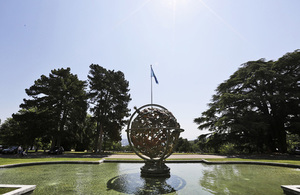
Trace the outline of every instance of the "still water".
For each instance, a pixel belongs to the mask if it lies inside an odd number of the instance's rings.
[[[269,194],[284,194],[280,185],[300,185],[300,170],[296,169],[258,165],[218,165],[194,164],[167,164],[171,169],[171,177],[166,179],[161,179],[157,178],[147,179],[140,177],[140,168],[144,165],[141,163],[134,164],[122,163],[105,163],[98,165],[77,165],[73,164],[55,165],[42,165],[12,168],[0,169],[0,184],[12,184],[37,185],[33,194],[190,194]]]

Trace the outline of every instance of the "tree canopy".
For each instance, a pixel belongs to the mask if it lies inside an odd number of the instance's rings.
[[[70,71],[70,68],[64,69],[63,68],[56,70],[57,69],[52,70],[48,77],[43,74],[40,79],[36,80],[30,88],[25,90],[27,94],[32,99],[24,99],[24,103],[19,106],[25,110],[36,109],[35,115],[39,116],[45,125],[43,126],[44,134],[50,135],[52,142],[52,147],[61,145],[62,138],[67,138],[74,134],[77,126],[78,129],[80,123],[85,120],[87,108],[87,98],[85,90],[86,84],[85,82],[78,79],[77,75],[73,75]],[[30,112],[25,112],[24,114],[16,115],[15,118],[21,121],[30,121],[25,118],[30,119]],[[31,122],[28,128],[32,128],[34,126],[39,126],[32,124],[35,122]],[[41,121],[36,117],[35,124]]]
[[[111,140],[116,141],[121,141],[121,128],[126,124],[124,118],[129,115],[128,103],[131,100],[129,92],[129,82],[125,78],[124,74],[120,71],[108,70],[96,64],[90,64],[90,71],[88,76],[89,86],[89,96],[91,105],[91,109],[90,109],[97,124],[97,131],[95,135],[95,142],[94,152],[101,151],[103,139],[103,135],[108,136]]]
[[[300,99],[300,51],[298,50],[292,53],[288,53],[276,61],[266,61],[262,59],[255,61],[250,61],[242,65],[230,78],[219,85],[216,90],[216,94],[213,97],[208,109],[201,116],[193,121],[199,124],[199,130],[207,129],[214,133],[210,134],[224,143],[233,143],[242,150],[265,152],[272,151],[287,152],[286,137],[287,133],[300,134]]]
[[[43,75],[33,83],[31,87],[25,90],[27,94],[30,98],[22,100],[25,101],[20,105],[21,109],[18,113],[12,115],[13,117],[6,120],[0,127],[0,140],[1,144],[13,145],[17,144],[26,147],[34,145],[49,145],[51,142],[51,148],[62,145],[67,149],[75,148],[77,150],[93,149],[90,147],[94,145],[95,152],[100,151],[104,140],[106,146],[113,145],[121,140],[121,130],[126,121],[125,117],[129,116],[128,102],[131,100],[129,92],[129,84],[124,75],[121,71],[108,70],[96,64],[91,64],[88,78],[89,90],[87,90],[87,82],[79,80],[77,75],[72,74],[70,68],[53,69],[48,76]],[[87,114],[88,105],[93,116]]]

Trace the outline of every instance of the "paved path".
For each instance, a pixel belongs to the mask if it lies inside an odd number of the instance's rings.
[[[228,156],[214,155],[209,155],[191,154],[173,154],[167,159],[206,159],[221,158],[225,158]],[[121,159],[140,159],[140,157],[136,155],[130,154],[113,154],[106,157],[104,158],[107,159],[116,158]]]

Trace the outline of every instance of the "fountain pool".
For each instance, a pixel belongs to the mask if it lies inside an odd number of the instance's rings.
[[[33,194],[273,194],[284,194],[280,185],[295,185],[299,184],[300,178],[300,169],[260,165],[245,165],[241,164],[208,165],[200,163],[172,164],[167,164],[172,169],[170,178],[142,178],[140,175],[140,168],[144,165],[140,163],[103,163],[98,165],[66,164],[29,166],[13,168],[6,168],[0,169],[0,184],[7,184],[37,185]]]

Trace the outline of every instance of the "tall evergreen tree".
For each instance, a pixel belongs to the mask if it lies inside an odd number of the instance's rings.
[[[90,71],[88,76],[89,86],[89,94],[91,105],[92,103],[91,110],[93,116],[97,123],[97,128],[95,136],[95,142],[94,151],[98,152],[102,150],[103,137],[105,131],[113,141],[117,141],[121,140],[121,129],[125,124],[125,117],[130,115],[129,114],[128,104],[131,99],[129,92],[129,84],[124,75],[121,71],[108,70],[96,64],[90,64]]]
[[[286,137],[287,132],[300,133],[299,125],[300,103],[299,99],[300,83],[299,74],[300,76],[300,51],[295,51],[284,56],[277,61],[272,61],[266,62],[265,60],[251,61],[246,63],[238,70],[226,81],[219,85],[207,111],[203,112],[201,117],[194,120],[199,125],[199,129],[208,129],[215,133],[212,135],[222,135],[224,142],[230,142],[235,143],[242,148],[246,147],[249,151],[253,150],[258,151],[276,151],[287,152]]]
[[[12,118],[8,118],[1,124],[0,129],[0,143],[4,145],[21,145],[24,143],[22,137],[22,130],[19,125],[17,121]]]
[[[49,140],[50,138],[48,134],[46,133],[48,129],[49,125],[48,121],[47,120],[47,116],[42,113],[38,113],[36,109],[33,108],[28,110],[23,109],[21,110],[17,113],[12,115],[14,120],[19,123],[18,124],[19,134],[19,139],[23,140],[22,141],[21,145],[24,147],[28,148],[30,146],[36,145],[36,143],[35,142],[37,138],[42,138],[42,140]],[[15,133],[17,132],[17,129],[14,129]]]
[[[27,95],[33,99],[24,99],[24,103],[19,106],[22,108],[27,109],[36,108],[38,113],[47,118],[48,124],[47,128],[49,131],[44,133],[50,134],[52,141],[52,147],[61,145],[62,139],[64,136],[68,136],[72,135],[71,128],[68,127],[68,123],[76,121],[78,123],[84,120],[86,116],[87,106],[87,98],[85,90],[86,85],[84,81],[79,80],[78,77],[70,72],[70,68],[65,69],[61,68],[52,70],[48,77],[43,74],[40,79],[36,80],[32,86],[26,90]]]

